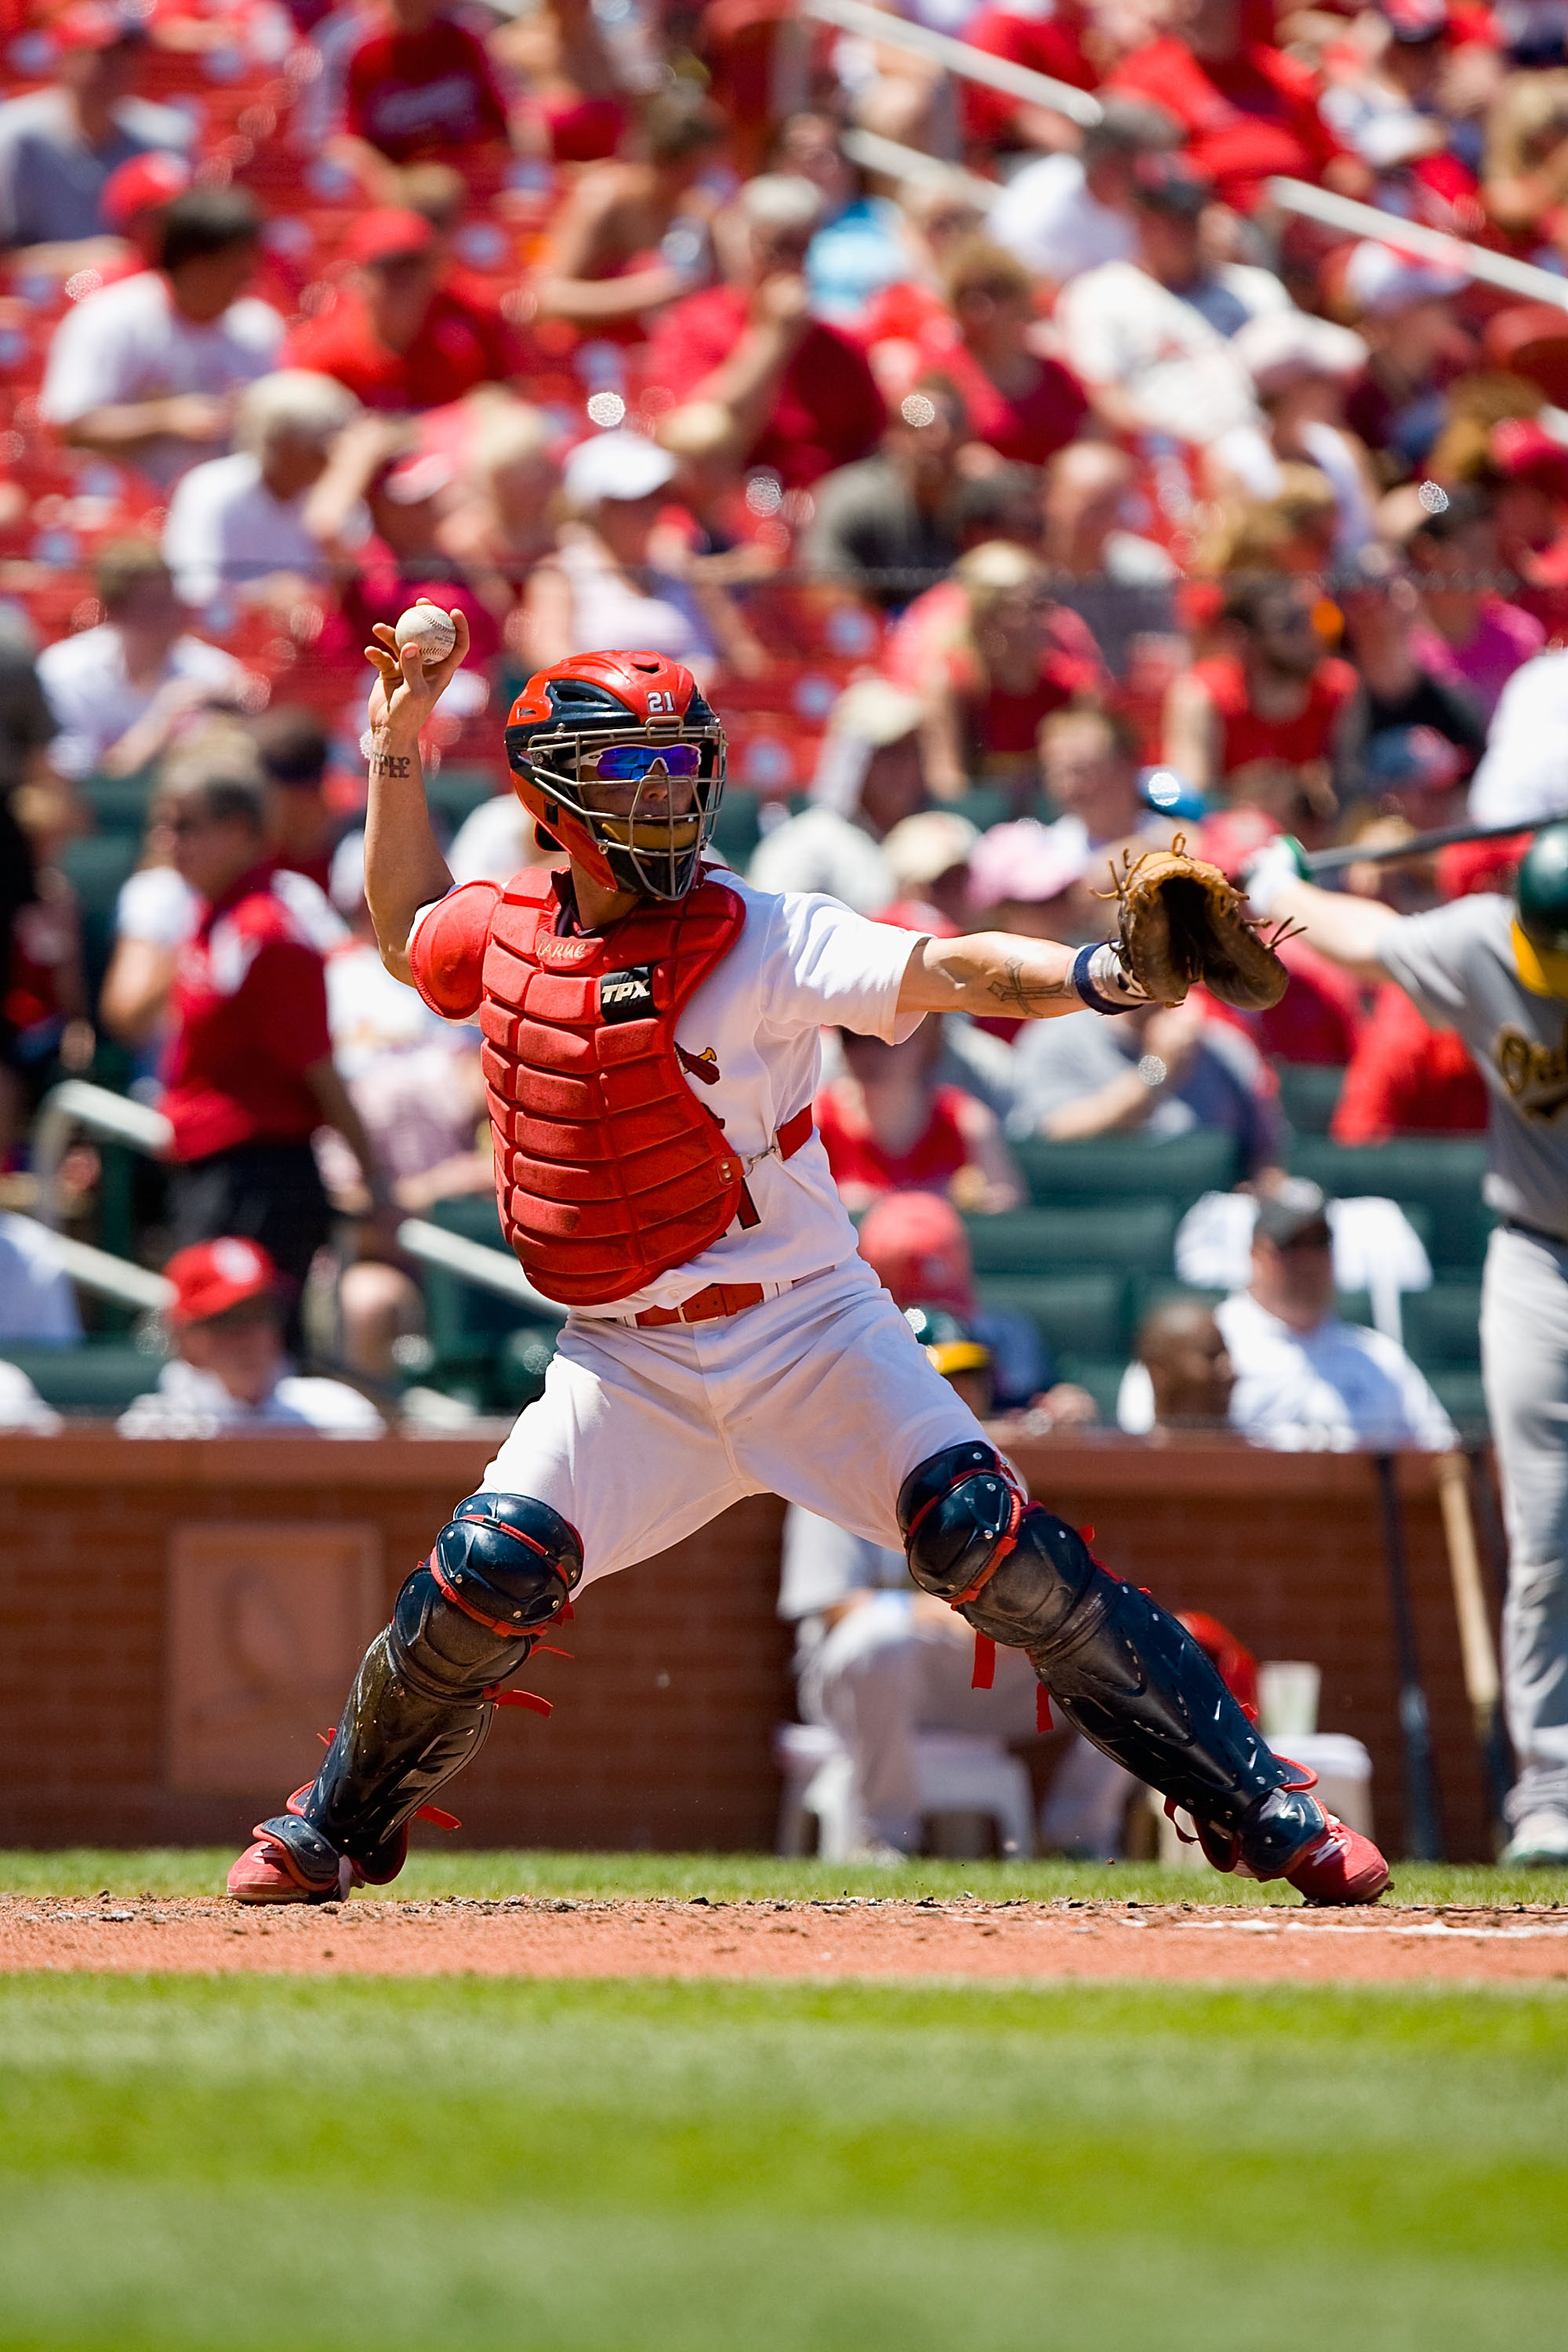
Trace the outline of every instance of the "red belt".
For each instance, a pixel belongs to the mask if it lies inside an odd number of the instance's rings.
[[[767,1294],[762,1286],[755,1283],[741,1285],[712,1284],[686,1299],[677,1308],[652,1308],[639,1312],[634,1319],[637,1328],[657,1328],[677,1323],[689,1325],[728,1318],[762,1303]],[[809,1103],[780,1127],[773,1139],[781,1160],[791,1159],[809,1139],[814,1130],[813,1108]]]

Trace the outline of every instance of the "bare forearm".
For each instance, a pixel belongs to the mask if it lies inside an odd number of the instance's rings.
[[[168,435],[174,425],[169,402],[156,398],[151,401],[104,405],[60,425],[60,436],[68,445],[109,456],[131,454]]]
[[[668,304],[684,289],[686,281],[663,264],[621,277],[594,279],[556,275],[545,278],[536,290],[540,315],[584,324],[622,320]]]
[[[452,886],[452,878],[431,827],[416,733],[395,728],[373,731],[365,835],[365,889],[382,960],[394,977],[413,985],[406,945],[417,909],[441,898]]]
[[[696,387],[692,399],[714,402],[731,412],[737,440],[748,447],[766,421],[796,341],[771,327],[749,327],[726,360]]]
[[[1401,920],[1395,910],[1382,902],[1346,893],[1329,892],[1305,882],[1287,883],[1277,891],[1269,908],[1270,920],[1277,916],[1303,926],[1309,943],[1332,961],[1341,964],[1363,980],[1379,982],[1388,977],[1378,952],[1392,926]]]
[[[1141,1125],[1152,1108],[1154,1097],[1135,1070],[1130,1070],[1096,1092],[1067,1105],[1046,1118],[1041,1132],[1051,1140],[1080,1140],[1124,1131]]]
[[[377,1204],[391,1197],[376,1152],[342,1078],[329,1056],[304,1072],[306,1082],[315,1097],[324,1123],[336,1129],[357,1160],[372,1202]]]
[[[1075,950],[1060,943],[993,932],[973,934],[947,941],[921,940],[911,958],[900,991],[899,1011],[964,1011],[975,1015],[1005,1015],[1048,1018],[1083,1009],[1084,1001],[1072,982]]]

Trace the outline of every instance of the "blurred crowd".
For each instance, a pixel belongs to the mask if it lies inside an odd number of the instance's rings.
[[[1105,936],[1110,872],[1178,836],[1232,872],[1273,833],[1365,849],[1342,883],[1410,910],[1507,882],[1520,845],[1508,838],[1382,864],[1371,856],[1469,814],[1499,827],[1568,809],[1568,311],[1401,242],[1408,225],[1563,279],[1568,266],[1568,11],[1531,0],[1290,7],[1259,0],[909,0],[883,10],[1049,77],[1059,103],[1015,97],[773,0],[83,0],[0,4],[0,1151],[12,1233],[0,1252],[0,1341],[55,1339],[27,1234],[36,1108],[62,1076],[90,1076],[170,1119],[170,1172],[136,1193],[128,1245],[149,1265],[228,1241],[261,1254],[221,1311],[279,1325],[273,1386],[304,1349],[386,1397],[420,1357],[426,1306],[397,1221],[489,1188],[475,1036],[439,1025],[380,968],[363,898],[365,635],[422,594],[467,613],[473,649],[425,745],[457,877],[505,876],[542,855],[507,787],[499,735],[510,694],[536,667],[599,645],[649,646],[692,667],[730,728],[731,779],[717,848],[764,887],[826,890],[876,919],[944,936],[980,927],[1078,940]],[[1458,1041],[1288,940],[1291,989],[1274,1012],[1241,1016],[1204,997],[1116,1023],[930,1022],[904,1045],[831,1038],[817,1120],[850,1208],[915,1195],[976,1218],[1023,1205],[1025,1146],[1222,1132],[1234,1140],[1242,1225],[1212,1213],[1176,1270],[1321,1337],[1333,1296],[1329,1210],[1291,1190],[1280,1072],[1342,1072],[1331,1131],[1342,1143],[1480,1130],[1483,1087]],[[1127,1427],[1156,1425],[1169,1382],[1207,1383],[1208,1415],[1262,1431],[1212,1370],[1223,1358],[1244,1398],[1260,1337],[1238,1310],[1225,1327],[1155,1330],[1118,1409]],[[1005,1402],[1049,1418],[1083,1411],[1038,1349],[1001,1329],[987,1340]],[[1443,1409],[1382,1364],[1389,1394],[1346,1423],[1445,1443]],[[104,1171],[86,1143],[58,1171],[68,1219],[94,1232]],[[1347,231],[1289,208],[1280,178],[1373,208]],[[1276,1429],[1332,1424],[1304,1412],[1290,1376]]]

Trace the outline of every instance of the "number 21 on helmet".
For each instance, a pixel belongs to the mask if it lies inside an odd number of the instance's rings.
[[[725,734],[689,669],[652,651],[601,651],[578,656],[534,675],[514,701],[504,735],[514,789],[526,808],[600,886],[668,901],[682,898],[697,877],[700,855],[710,840],[725,783]],[[630,810],[614,814],[587,807],[582,796],[584,762],[596,759],[597,780],[636,785]],[[668,786],[689,778],[690,793]]]

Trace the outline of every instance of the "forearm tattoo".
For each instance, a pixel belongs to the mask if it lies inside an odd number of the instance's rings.
[[[1023,959],[1010,955],[1005,961],[1005,976],[992,976],[986,992],[1004,1008],[1029,1016],[1044,1004],[1071,997],[1075,993],[1069,971],[1056,982],[1026,978]]]
[[[396,755],[376,751],[371,754],[369,760],[370,775],[405,778],[413,773],[413,761],[410,755]]]

